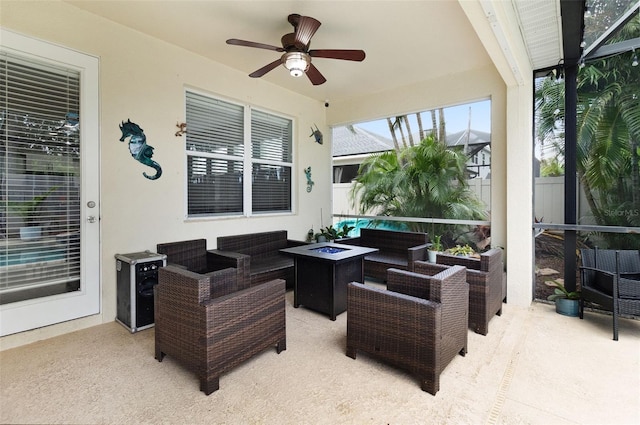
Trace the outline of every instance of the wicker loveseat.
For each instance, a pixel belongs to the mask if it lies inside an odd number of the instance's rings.
[[[339,243],[375,248],[379,251],[368,255],[364,259],[364,276],[382,280],[387,278],[387,269],[392,268],[413,271],[415,261],[427,259],[428,234],[419,232],[407,232],[375,229],[361,228],[359,237],[340,239]]]
[[[496,315],[500,316],[502,312],[502,303],[506,296],[506,290],[503,275],[502,250],[495,248],[480,254],[480,258],[456,256],[438,252],[436,259],[437,265],[445,266],[460,265],[467,268],[467,281],[469,285],[469,327],[477,333],[484,335],[488,334],[489,321]],[[433,271],[432,264],[421,262],[416,262],[414,271],[429,274]]]
[[[457,354],[466,355],[468,338],[467,323],[469,286],[466,281],[466,269],[460,266],[453,266],[431,276],[395,269],[388,269],[387,290],[354,282],[348,285],[347,345],[346,355],[355,359],[358,349],[382,360],[407,370],[418,377],[423,390],[435,395],[439,388],[439,378],[442,371]]]
[[[158,270],[159,283],[154,287],[155,342],[155,357],[159,362],[168,355],[195,373],[200,381],[200,389],[207,395],[219,389],[219,376],[269,347],[275,347],[278,353],[286,349],[285,316],[285,281],[274,280],[241,290],[239,286],[246,286],[238,282],[235,269],[230,268],[202,275],[176,266],[169,265]]]
[[[579,307],[579,317],[583,319],[585,302],[597,305],[612,312],[613,320],[613,339],[618,341],[618,318],[619,314],[640,315],[640,250],[622,250],[600,249],[581,249],[581,258],[582,264],[580,268],[581,286],[581,297]]]
[[[228,267],[235,267],[244,274],[243,278],[252,285],[276,279],[284,279],[288,288],[293,288],[294,282],[294,262],[292,258],[279,252],[280,249],[292,247],[306,244],[306,242],[288,239],[286,230],[217,237],[217,249],[208,251],[214,258],[214,263]]]

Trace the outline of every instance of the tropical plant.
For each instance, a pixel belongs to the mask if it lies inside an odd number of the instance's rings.
[[[442,252],[443,250],[443,246],[441,242],[441,235],[436,235],[433,237],[433,241],[429,250],[433,251]]]
[[[400,152],[390,151],[370,156],[361,165],[350,192],[350,196],[353,207],[359,209],[361,214],[372,212],[379,216],[437,218],[471,220],[485,220],[487,216],[482,203],[468,187],[466,169],[467,156],[459,150],[451,149],[436,141],[432,135],[428,135],[418,146],[403,148]],[[421,231],[441,235],[448,240],[455,240],[454,231],[458,231],[453,226],[410,222],[406,225],[413,231]],[[355,205],[358,199],[360,204]]]
[[[548,296],[547,299],[550,301],[555,301],[556,299],[560,299],[565,298],[563,299],[579,300],[581,295],[579,291],[568,291],[562,282],[557,280],[551,281],[545,281],[546,285],[554,288],[554,293]]]
[[[347,237],[349,232],[355,228],[345,223],[342,227],[337,229],[330,225],[325,228],[321,229],[320,235],[324,236],[328,240],[333,240],[342,238]]]
[[[475,253],[474,249],[470,246],[467,244],[463,245],[457,245],[454,247],[448,249],[447,252],[451,254],[451,255],[462,256],[469,256]]]
[[[577,85],[578,91],[576,171],[590,209],[597,224],[630,227],[640,227],[640,170],[640,72],[640,67],[631,65],[632,51],[594,61],[579,69]],[[563,82],[550,77],[537,82],[536,90],[537,133],[540,139],[559,143],[559,151],[564,157],[564,104],[565,90]],[[636,16],[623,27],[616,41],[640,38],[640,17]],[[604,234],[611,246],[636,246],[638,241],[629,234]]]
[[[51,188],[46,192],[24,201],[10,201],[7,203],[9,208],[16,212],[20,216],[23,218],[25,226],[32,226],[36,225],[36,221],[42,204],[53,191],[57,189],[57,186]]]
[[[540,173],[540,177],[558,177],[564,175],[564,165],[556,158],[549,160],[543,160],[541,164]]]

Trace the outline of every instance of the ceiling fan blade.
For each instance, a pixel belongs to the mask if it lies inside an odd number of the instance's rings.
[[[320,72],[313,64],[309,64],[309,67],[306,73],[307,76],[314,86],[315,85],[320,85],[326,82],[326,79]]]
[[[281,59],[278,59],[270,63],[259,69],[248,75],[251,76],[249,77],[256,78],[261,77],[281,64]]]
[[[284,52],[284,49],[281,47],[260,43],[255,42],[236,39],[229,39],[225,42],[230,45],[234,45],[250,47],[272,50],[280,52]]]
[[[300,49],[306,49],[312,37],[321,25],[319,21],[311,17],[304,16],[300,16],[298,20],[297,25],[295,25],[295,46]]]
[[[365,52],[361,50],[353,50],[331,49],[321,49],[319,50],[311,50],[307,53],[313,57],[326,58],[346,60],[355,61],[363,61],[365,58]]]

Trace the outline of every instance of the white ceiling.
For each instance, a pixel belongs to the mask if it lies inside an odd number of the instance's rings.
[[[211,1],[195,0],[171,1],[67,0],[77,7],[204,56],[248,74],[277,59],[281,53],[268,50],[226,45],[226,38],[236,38],[280,46],[280,37],[294,28],[286,21],[290,12],[317,18],[323,24],[312,38],[311,49],[363,49],[368,57],[362,62],[356,62],[317,58],[312,61],[328,81],[321,86],[313,86],[306,77],[292,78],[283,67],[278,67],[262,77],[266,81],[319,100],[337,101],[391,89],[488,65],[492,62],[457,0],[398,1],[276,1],[264,0],[242,1]],[[561,56],[561,41],[559,35],[559,0],[511,0],[534,69],[556,64]]]

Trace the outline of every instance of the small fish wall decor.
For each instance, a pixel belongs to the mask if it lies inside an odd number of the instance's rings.
[[[122,132],[121,142],[124,142],[127,137],[130,137],[128,145],[132,157],[141,163],[155,169],[157,174],[153,175],[149,175],[145,172],[142,173],[147,179],[154,180],[158,179],[162,174],[162,170],[159,164],[151,159],[154,148],[151,146],[146,144],[146,137],[142,129],[137,124],[132,122],[128,118],[128,121],[122,123],[119,127]]]
[[[314,137],[315,142],[316,142],[319,144],[323,144],[323,135],[322,133],[318,128],[316,124],[316,128],[314,131],[313,127],[311,127],[311,131],[312,131],[311,135],[308,137]]]

